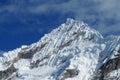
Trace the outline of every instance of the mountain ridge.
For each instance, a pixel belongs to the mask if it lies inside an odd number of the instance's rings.
[[[116,63],[118,68],[111,68],[111,71],[107,71],[107,69],[106,64],[107,66],[112,65],[111,63],[107,64],[107,62],[114,60],[113,64],[114,63],[116,62],[116,55],[120,54],[119,49],[120,51],[120,36],[113,36],[105,38],[97,31],[93,29],[91,29],[88,25],[83,22],[81,22],[68,18],[66,22],[62,24],[51,32],[43,37],[36,43],[31,44],[33,45],[28,46],[24,45],[20,48],[15,49],[15,50],[7,52],[3,54],[3,57],[0,57],[0,74],[1,72],[0,79],[3,80],[25,80],[75,80],[94,80],[101,79],[103,80],[107,79],[106,75],[115,70],[119,70],[120,66],[118,64],[120,63]],[[117,56],[117,61],[120,62],[119,60],[120,58],[118,57]],[[104,71],[105,68],[106,72],[102,72],[100,71]],[[120,77],[118,74],[116,77]]]

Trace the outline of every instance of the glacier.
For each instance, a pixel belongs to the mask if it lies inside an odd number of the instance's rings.
[[[112,36],[104,37],[97,31],[91,28],[85,23],[84,22],[68,18],[66,22],[62,24],[51,32],[47,34],[46,34],[37,42],[30,45],[24,45],[19,48],[13,50],[8,52],[5,52],[0,58],[0,80],[120,80],[120,36]]]

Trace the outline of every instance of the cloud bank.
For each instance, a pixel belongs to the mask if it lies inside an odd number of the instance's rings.
[[[50,1],[46,0],[10,0],[9,3],[3,6],[0,6],[0,13],[7,12],[18,14],[18,13],[25,14],[34,14],[32,15],[46,14],[46,15],[50,13],[55,11],[63,15],[67,13],[72,13],[76,14],[73,16],[77,19],[82,20],[86,22],[91,26],[95,28],[101,32],[101,33],[105,35],[108,34],[115,33],[119,34],[120,30],[120,8],[119,3],[120,5],[120,0],[48,0]]]

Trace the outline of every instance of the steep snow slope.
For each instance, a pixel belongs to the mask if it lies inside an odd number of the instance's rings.
[[[92,29],[86,24],[82,22],[77,21],[68,18],[67,21],[56,29],[54,29],[51,33],[47,34],[39,41],[29,46],[24,45],[20,48],[4,53],[2,57],[0,57],[0,80],[50,80],[93,80],[106,78],[106,75],[103,76],[102,74],[106,73],[100,72],[101,69],[101,71],[105,69],[107,70],[108,62],[115,59],[119,60],[120,46],[120,37],[118,37],[112,36],[107,38],[103,38],[101,34],[97,31],[93,29]],[[118,69],[119,71],[120,66],[117,67],[119,68],[114,69],[112,68],[109,74],[107,75],[112,77],[111,74],[112,74],[116,75],[117,71]],[[104,69],[100,67],[102,67],[103,65]],[[98,75],[99,72],[101,75]],[[120,77],[118,74],[117,77]],[[112,70],[116,70],[115,72]]]

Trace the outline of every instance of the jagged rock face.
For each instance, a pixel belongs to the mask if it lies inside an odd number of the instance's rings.
[[[114,78],[119,80],[120,75],[119,71],[120,65],[120,37],[114,37],[114,36],[106,38],[103,38],[101,34],[95,30],[90,28],[89,27],[88,25],[82,22],[76,21],[72,19],[67,19],[67,22],[63,24],[56,29],[54,29],[51,33],[47,34],[39,41],[29,46],[22,46],[22,47],[6,53],[5,52],[1,58],[0,56],[0,80],[51,80],[105,80],[109,80]],[[114,74],[114,76],[111,75]]]

